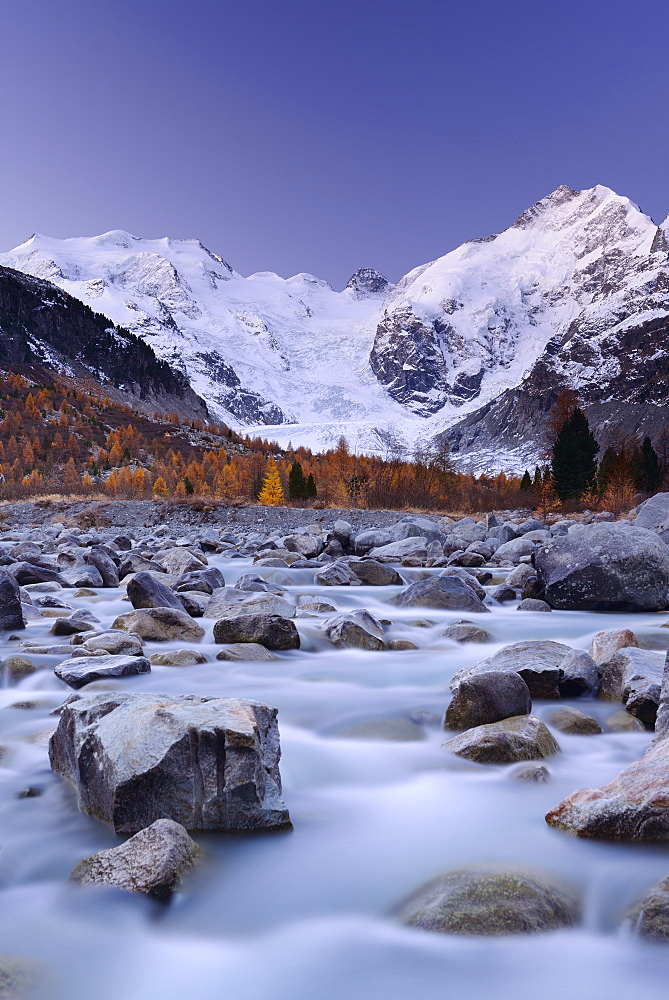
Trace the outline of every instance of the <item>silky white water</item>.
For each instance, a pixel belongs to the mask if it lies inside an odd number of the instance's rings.
[[[247,697],[279,707],[284,795],[294,832],[247,837],[196,833],[207,858],[167,909],[118,890],[69,886],[69,870],[83,857],[121,842],[107,826],[78,812],[72,790],[49,769],[46,740],[58,719],[48,714],[72,692],[51,673],[60,657],[33,657],[44,669],[0,690],[0,924],[0,953],[28,957],[43,971],[41,996],[81,1000],[136,1000],[235,997],[246,1000],[441,999],[447,997],[516,1000],[522,996],[591,1000],[666,997],[669,949],[640,942],[619,926],[626,908],[653,883],[669,874],[669,849],[585,841],[547,827],[543,814],[575,788],[604,784],[647,749],[652,734],[628,732],[579,737],[554,732],[563,752],[545,761],[551,776],[546,785],[511,780],[510,767],[470,764],[444,751],[441,719],[450,697],[448,683],[455,671],[519,639],[553,639],[586,650],[595,630],[630,626],[646,648],[667,648],[669,637],[662,614],[518,613],[514,603],[471,618],[491,633],[493,642],[460,646],[438,635],[445,625],[466,616],[458,612],[396,608],[391,602],[399,587],[324,588],[313,584],[313,570],[279,571],[212,556],[230,584],[248,570],[289,580],[286,597],[315,594],[343,609],[366,607],[379,618],[391,618],[388,638],[412,638],[419,651],[334,650],[319,634],[317,619],[297,619],[303,646],[266,663],[216,662],[211,620],[198,619],[208,632],[198,646],[212,662],[189,667],[153,667],[151,674],[90,686],[118,690]],[[584,898],[583,924],[575,929],[541,936],[485,939],[444,936],[403,928],[390,916],[393,907],[420,884],[450,867],[489,862],[510,862],[545,869],[576,883]],[[346,732],[370,720],[412,719],[425,738],[406,742],[353,737]],[[105,626],[129,607],[122,590],[100,590],[95,598],[65,598],[73,606],[91,608]],[[581,699],[569,702],[602,722],[621,705]],[[29,622],[24,637],[47,638],[52,619]],[[545,719],[558,703],[534,701],[533,713]],[[19,641],[0,640],[0,657],[19,652]],[[146,643],[146,653],[192,644]],[[18,798],[29,787],[41,789],[39,797]],[[25,701],[38,703],[35,708],[11,708]]]

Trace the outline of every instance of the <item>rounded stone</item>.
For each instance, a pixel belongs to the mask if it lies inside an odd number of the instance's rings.
[[[564,733],[579,735],[602,734],[602,728],[594,718],[572,707],[561,707],[550,714],[547,720],[552,727]]]
[[[408,926],[441,933],[477,936],[494,936],[541,933],[573,926],[580,921],[580,903],[574,891],[546,874],[491,866],[480,869],[460,869],[445,873],[422,886],[399,907],[395,915]]]

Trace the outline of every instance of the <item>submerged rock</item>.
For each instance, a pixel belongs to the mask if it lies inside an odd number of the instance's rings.
[[[467,622],[456,622],[444,629],[440,634],[443,637],[449,638],[457,642],[462,643],[472,642],[479,643],[486,643],[491,641],[492,637],[487,631]]]
[[[182,825],[169,819],[159,819],[133,836],[122,845],[95,854],[79,862],[72,871],[70,877],[71,881],[83,885],[106,885],[130,891],[146,894],[162,901],[166,901],[179,886],[184,875],[190,870],[201,854],[201,850]]]
[[[491,724],[478,726],[459,735],[444,743],[443,747],[458,756],[480,763],[510,763],[528,760],[541,759],[561,751],[559,746],[545,725],[536,716],[524,715],[510,718]]]
[[[263,645],[259,643],[249,642],[231,644],[225,648],[220,650],[216,655],[216,659],[220,661],[239,661],[260,662],[273,661],[279,659]]]
[[[598,722],[590,716],[572,707],[562,707],[551,713],[547,720],[552,727],[564,733],[581,735],[602,734],[602,729]]]
[[[445,873],[422,886],[399,907],[395,914],[400,921],[408,926],[441,933],[480,936],[491,936],[541,933],[575,925],[580,920],[580,906],[578,898],[572,888],[558,883],[549,875],[498,866],[488,866],[478,869],[460,869]]]
[[[669,878],[664,878],[649,890],[632,908],[627,915],[627,920],[636,934],[651,941],[658,942],[669,942]]]
[[[251,830],[290,827],[288,812],[282,800],[279,768],[280,748],[276,709],[248,700],[186,696],[170,697],[153,694],[100,693],[72,701],[63,707],[56,731],[49,742],[51,768],[75,786],[80,809],[110,824],[117,833],[134,834],[162,818],[171,819],[189,829]]]

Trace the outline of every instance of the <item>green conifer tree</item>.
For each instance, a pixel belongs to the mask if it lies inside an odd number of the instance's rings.
[[[580,408],[576,407],[569,418],[565,421],[557,436],[553,446],[552,465],[553,489],[560,500],[577,499],[594,487],[597,472],[596,457],[599,447],[590,429],[586,416]]]
[[[520,490],[524,492],[526,491],[530,491],[532,487],[532,480],[529,471],[526,469],[521,480],[520,486]]]
[[[639,456],[639,463],[635,471],[635,485],[642,493],[653,494],[660,488],[663,477],[662,469],[657,455],[650,439],[647,435],[643,441]]]
[[[532,488],[535,493],[539,493],[541,491],[542,483],[542,475],[541,470],[538,465],[535,468],[534,475],[532,483]]]
[[[317,489],[315,479],[313,473],[309,473],[306,482],[306,490],[305,492],[306,498],[317,498]]]
[[[301,465],[299,461],[294,461],[290,468],[288,478],[288,493],[289,499],[302,499],[307,496],[306,489],[306,482]]]

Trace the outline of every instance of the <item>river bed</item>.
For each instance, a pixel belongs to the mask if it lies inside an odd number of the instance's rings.
[[[0,691],[0,906],[0,952],[27,958],[44,972],[41,996],[66,1000],[137,1000],[242,997],[246,1000],[386,1000],[539,996],[588,1000],[666,997],[669,950],[634,939],[620,924],[626,908],[652,884],[669,874],[669,852],[663,847],[583,841],[546,826],[543,814],[576,788],[604,784],[647,749],[653,734],[628,732],[576,737],[553,731],[563,752],[545,761],[551,775],[545,785],[511,779],[512,766],[487,766],[466,762],[443,749],[442,715],[450,698],[449,681],[456,671],[519,639],[553,639],[584,650],[597,630],[632,627],[643,647],[667,648],[666,614],[518,613],[514,601],[473,618],[493,636],[491,643],[459,645],[438,635],[445,626],[467,615],[431,609],[399,609],[391,603],[400,587],[318,587],[312,569],[281,571],[288,598],[314,594],[344,610],[361,607],[392,621],[387,637],[413,640],[420,649],[378,652],[334,649],[319,634],[318,619],[297,618],[303,648],[279,654],[274,662],[216,662],[211,620],[197,619],[208,631],[197,646],[211,662],[187,667],[152,667],[152,674],[90,685],[84,692],[103,689],[253,698],[279,708],[284,798],[294,825],[293,832],[249,837],[195,833],[207,858],[167,909],[120,891],[69,886],[69,872],[81,858],[121,842],[108,827],[78,812],[73,791],[48,768],[47,739],[57,720],[50,714],[71,692],[51,671],[64,656],[32,657],[44,668]],[[584,898],[584,917],[579,928],[535,937],[480,939],[444,936],[403,928],[390,915],[394,906],[425,881],[449,868],[491,862],[507,862],[544,869],[577,884]],[[72,606],[91,608],[105,626],[130,607],[121,589],[100,589],[94,599],[62,594]],[[277,570],[210,555],[231,586],[242,573],[258,572],[270,581]],[[622,705],[580,698],[569,702],[602,723]],[[22,637],[46,638],[53,620],[30,621]],[[545,720],[559,702],[534,701],[533,713]],[[0,658],[19,651],[19,642],[0,635]],[[370,721],[381,731],[410,739],[365,737]],[[192,643],[146,643],[146,654]],[[401,570],[408,583],[426,571]],[[18,797],[30,788],[42,794]]]

